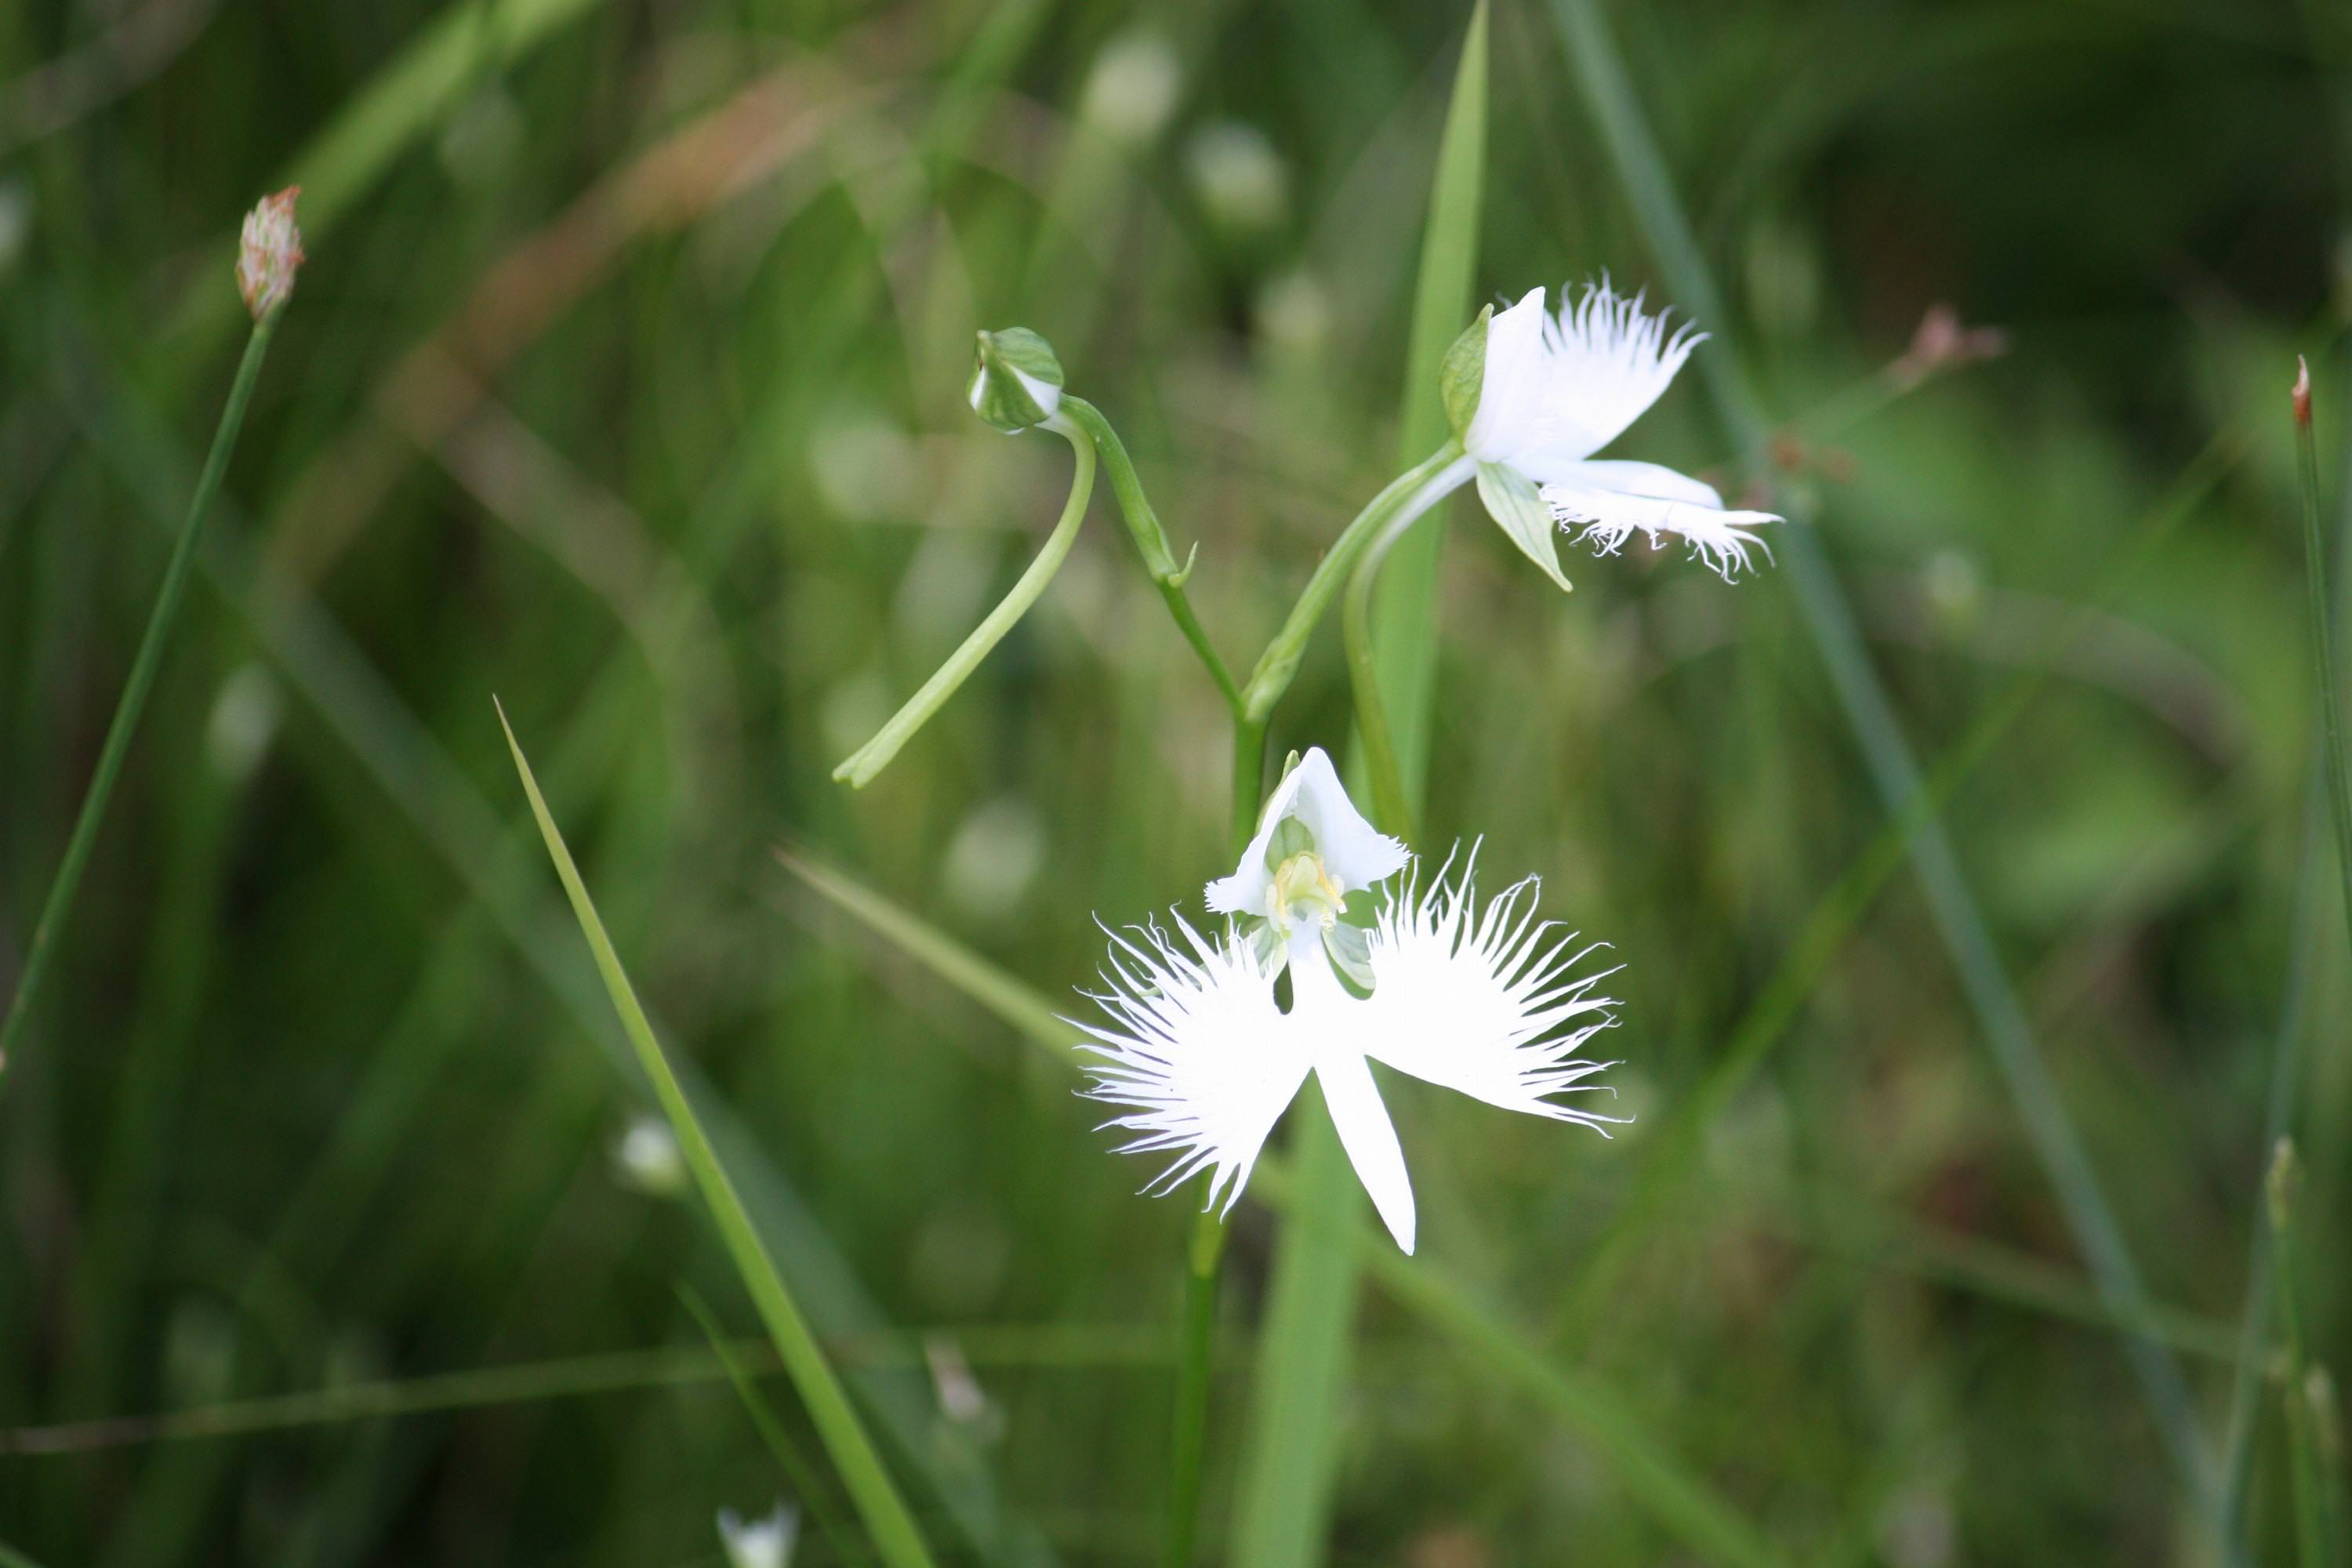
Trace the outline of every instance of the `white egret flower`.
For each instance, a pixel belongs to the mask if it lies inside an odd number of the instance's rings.
[[[719,1510],[717,1525],[730,1568],[788,1568],[798,1531],[798,1511],[781,1500],[766,1517],[746,1521],[728,1508]]]
[[[1454,876],[1452,859],[1423,888],[1416,875],[1373,891],[1412,863],[1404,846],[1375,830],[1355,809],[1319,748],[1295,764],[1269,801],[1235,871],[1208,885],[1208,907],[1229,917],[1222,937],[1205,937],[1173,913],[1174,936],[1154,925],[1114,936],[1099,1003],[1108,1024],[1080,1024],[1095,1057],[1087,1095],[1126,1110],[1108,1124],[1136,1134],[1122,1151],[1171,1151],[1173,1161],[1146,1189],[1161,1193],[1207,1171],[1207,1205],[1231,1208],[1277,1120],[1313,1074],[1353,1166],[1399,1246],[1409,1255],[1415,1246],[1415,1205],[1399,1143],[1369,1067],[1371,1061],[1503,1108],[1605,1130],[1610,1119],[1553,1100],[1601,1087],[1581,1081],[1609,1066],[1577,1055],[1591,1034],[1614,1023],[1612,999],[1592,994],[1603,973],[1578,976],[1576,967],[1594,950],[1535,915],[1536,879],[1528,877],[1478,910],[1472,885],[1475,849]],[[1286,1012],[1275,983],[1286,969],[1292,995]]]
[[[1728,582],[1750,563],[1749,548],[1769,548],[1748,529],[1781,519],[1771,513],[1727,509],[1713,488],[1659,464],[1593,458],[1661,396],[1704,335],[1686,324],[1669,332],[1664,315],[1645,313],[1640,296],[1619,296],[1603,278],[1572,304],[1564,288],[1558,314],[1546,310],[1544,289],[1532,289],[1507,310],[1484,315],[1448,353],[1444,387],[1449,412],[1467,454],[1476,461],[1479,492],[1490,513],[1519,547],[1565,589],[1550,536],[1555,525],[1605,554],[1616,552],[1637,529],[1656,547],[1675,534]]]

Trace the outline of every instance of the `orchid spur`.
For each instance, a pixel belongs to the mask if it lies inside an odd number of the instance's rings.
[[[1688,325],[1669,331],[1664,313],[1646,313],[1641,297],[1617,294],[1605,278],[1571,304],[1564,287],[1557,314],[1548,311],[1540,286],[1498,313],[1490,307],[1449,351],[1442,377],[1447,410],[1465,451],[1475,462],[1480,500],[1514,542],[1565,589],[1551,535],[1555,526],[1605,554],[1616,552],[1637,529],[1656,547],[1675,534],[1728,582],[1750,564],[1749,549],[1766,547],[1749,529],[1782,519],[1767,512],[1727,509],[1713,487],[1658,464],[1594,458],[1656,401],[1705,336]]]
[[[1298,760],[1269,800],[1234,872],[1208,885],[1208,907],[1229,919],[1222,936],[1206,937],[1178,915],[1173,935],[1154,925],[1114,936],[1098,1002],[1108,1022],[1080,1025],[1094,1057],[1087,1096],[1123,1109],[1109,1124],[1135,1134],[1124,1151],[1172,1152],[1172,1162],[1146,1189],[1163,1193],[1206,1171],[1208,1207],[1231,1208],[1280,1115],[1314,1075],[1352,1164],[1400,1247],[1415,1247],[1416,1209],[1400,1144],[1370,1069],[1370,1061],[1504,1108],[1601,1130],[1613,1120],[1554,1100],[1602,1086],[1582,1081],[1610,1066],[1578,1055],[1592,1034],[1613,1024],[1613,1000],[1592,994],[1602,973],[1575,973],[1593,948],[1535,916],[1536,879],[1528,877],[1478,910],[1473,887],[1475,848],[1454,873],[1452,859],[1423,886],[1403,845],[1372,828],[1349,801],[1324,752],[1316,748]],[[1286,969],[1291,993],[1286,1011],[1276,984]]]

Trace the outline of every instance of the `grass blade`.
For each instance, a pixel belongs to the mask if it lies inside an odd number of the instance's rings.
[[[1296,1568],[1322,1560],[1339,1435],[1338,1413],[1358,1285],[1356,1250],[1339,1239],[1361,1221],[1363,1198],[1319,1095],[1301,1096],[1295,1147],[1300,1194],[1298,1207],[1278,1239],[1244,1447],[1232,1561],[1243,1568]],[[1410,330],[1399,463],[1414,463],[1450,435],[1438,388],[1438,364],[1466,318],[1477,249],[1487,102],[1487,8],[1482,0],[1471,11],[1434,173]],[[1435,639],[1435,579],[1443,537],[1442,507],[1395,543],[1373,607],[1379,694],[1391,718],[1392,754],[1410,813],[1425,784]]]
[[[1952,963],[2077,1245],[2114,1312],[2126,1321],[2143,1321],[2149,1300],[2127,1247],[1938,819],[1921,814],[1908,833],[1910,856]],[[1677,301],[1697,320],[1713,323],[1729,320],[1595,0],[1551,0],[1551,13],[1624,189]],[[1887,810],[1902,815],[1924,787],[1921,773],[1802,506],[1791,496],[1781,502],[1793,525],[1780,538],[1784,572],[1829,670],[1841,705]],[[2218,1510],[2216,1478],[2179,1363],[2167,1348],[2136,1336],[2126,1346],[2173,1467],[2207,1519]],[[1717,408],[1756,472],[1766,472],[1770,431],[1731,344],[1720,342],[1696,358]]]
[[[2293,390],[2299,499],[2305,565],[2309,628],[2326,781],[2340,887],[2347,931],[2352,933],[2352,781],[2347,774],[2326,550],[2320,525],[2320,493],[2313,425],[2311,386],[2307,364],[2299,360],[2299,374]]]
[[[1643,1511],[1704,1559],[1731,1568],[1768,1568],[1783,1561],[1762,1531],[1723,1500],[1646,1426],[1636,1411],[1605,1389],[1549,1360],[1532,1337],[1499,1315],[1431,1258],[1404,1259],[1381,1230],[1359,1212],[1329,1222],[1312,1210],[1306,1173],[1268,1152],[1255,1166],[1247,1194],[1283,1214],[1289,1231],[1328,1223],[1326,1250],[1347,1254],[1351,1271],[1366,1265],[1392,1297],[1496,1380],[1551,1412],[1601,1454]],[[840,873],[790,856],[780,856],[786,868],[898,951],[928,968],[1064,1067],[1076,1068],[1078,1035],[1045,996],[897,904]]]
[[[2266,1207],[2273,1261],[2280,1339],[2282,1394],[2289,1439],[2293,1501],[2299,1556],[2303,1568],[2332,1568],[2339,1563],[2336,1522],[2332,1517],[2332,1468],[2322,1459],[2318,1401],[2303,1316],[2301,1275],[2295,1235],[2300,1170],[2292,1138],[2278,1141],[2266,1179]]]
[[[625,1034],[670,1125],[731,1259],[885,1563],[895,1568],[931,1568],[930,1551],[751,1221],[652,1030],[501,708],[499,716],[531,810]]]

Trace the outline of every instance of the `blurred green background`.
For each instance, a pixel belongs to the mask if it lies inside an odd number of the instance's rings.
[[[1156,1554],[1187,1202],[1147,1200],[1066,1078],[954,986],[843,918],[770,857],[787,842],[898,901],[1054,998],[1091,979],[1106,920],[1195,900],[1223,857],[1228,757],[1223,713],[1136,569],[1107,495],[1042,605],[868,791],[827,777],[1011,584],[1065,493],[1067,449],[986,429],[961,401],[975,326],[1034,326],[1127,437],[1228,662],[1247,664],[1336,531],[1394,471],[1407,314],[1465,5],[785,0],[16,0],[0,21],[0,990],[38,912],[236,358],[235,221],[264,190],[299,178],[309,251],[152,705],[0,1123],[0,1540],[37,1563],[716,1563],[712,1513],[792,1490],[677,1293],[685,1281],[734,1334],[757,1327],[699,1213],[615,1163],[636,1083],[523,809],[490,702],[504,700],[652,1012],[731,1112],[739,1178],[859,1384],[947,1560],[1087,1563]],[[2305,1302],[2319,1358],[2344,1360],[2347,968],[2326,840],[2309,828],[2312,710],[2286,393],[2298,351],[2315,369],[2326,494],[2345,426],[2352,19],[2321,0],[1793,0],[1741,5],[1612,5],[1612,30],[1730,310],[1701,353],[1743,362],[1912,742],[1948,783],[1942,819],[2219,1454],[2230,1432],[2273,1086],[2308,1159]],[[1547,910],[1617,944],[1622,1134],[1611,1142],[1411,1088],[1391,1096],[1423,1203],[1423,1258],[1640,1425],[1795,1563],[2215,1562],[1910,872],[1781,570],[1727,587],[1674,552],[1570,561],[1564,601],[1462,502],[1444,557],[1429,837],[1486,836],[1489,865],[1543,873]],[[1628,1492],[1622,1453],[1377,1288],[1360,1311],[1333,1485],[1329,1560],[1429,1568],[1706,1562]],[[1591,275],[1664,282],[1597,132],[1549,0],[1496,0],[1479,298]],[[1206,1534],[1220,1555],[1275,1222],[1235,1210]],[[1749,483],[1694,373],[1639,426],[1638,456]],[[2251,1560],[2292,1558],[2279,1404],[2251,1379]],[[1346,741],[1349,698],[1332,626],[1275,720],[1274,751]],[[1999,356],[1922,370],[1913,333],[1935,305],[2003,334]],[[788,1384],[761,1386],[805,1446]]]

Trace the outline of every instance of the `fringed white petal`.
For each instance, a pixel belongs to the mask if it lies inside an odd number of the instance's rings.
[[[1206,904],[1214,912],[1270,916],[1266,898],[1271,883],[1265,851],[1276,827],[1285,817],[1295,817],[1310,832],[1327,870],[1349,892],[1370,886],[1401,870],[1408,856],[1401,841],[1381,833],[1354,807],[1327,754],[1319,747],[1309,750],[1273,793],[1263,808],[1256,833],[1243,852],[1234,874],[1212,881],[1206,888]]]
[[[1465,449],[1481,460],[1507,464],[1543,484],[1612,441],[1656,401],[1705,336],[1687,324],[1670,331],[1664,311],[1654,316],[1643,310],[1641,296],[1618,295],[1604,278],[1572,303],[1564,287],[1557,315],[1542,312],[1539,290],[1491,320],[1480,404],[1465,438]]]
[[[1655,549],[1669,533],[1688,542],[1695,555],[1729,582],[1752,566],[1751,548],[1771,558],[1769,545],[1746,529],[1782,520],[1775,513],[1726,509],[1714,488],[1660,465],[1609,459],[1574,464],[1539,491],[1562,528],[1602,555],[1616,552],[1638,528]]]
[[[1614,1024],[1614,1000],[1592,993],[1608,970],[1579,975],[1576,968],[1601,944],[1578,945],[1577,936],[1535,916],[1537,879],[1524,879],[1477,910],[1473,882],[1475,849],[1450,882],[1451,859],[1423,889],[1414,877],[1389,899],[1370,936],[1369,961],[1376,984],[1360,1012],[1364,1051],[1393,1068],[1500,1107],[1601,1129],[1620,1119],[1573,1108],[1551,1098],[1603,1087],[1583,1081],[1613,1063],[1583,1059],[1579,1054],[1591,1035]]]
[[[1303,1083],[1311,1061],[1309,1045],[1275,1001],[1274,981],[1283,960],[1262,960],[1231,931],[1212,942],[1173,914],[1175,938],[1156,926],[1112,935],[1113,946],[1102,975],[1109,989],[1094,996],[1108,1016],[1108,1027],[1078,1022],[1090,1040],[1080,1048],[1103,1059],[1087,1066],[1093,1083],[1081,1093],[1127,1110],[1108,1124],[1137,1134],[1120,1152],[1172,1151],[1172,1162],[1145,1190],[1166,1193],[1202,1170],[1211,1173],[1205,1206],[1231,1208],[1275,1123]]]

